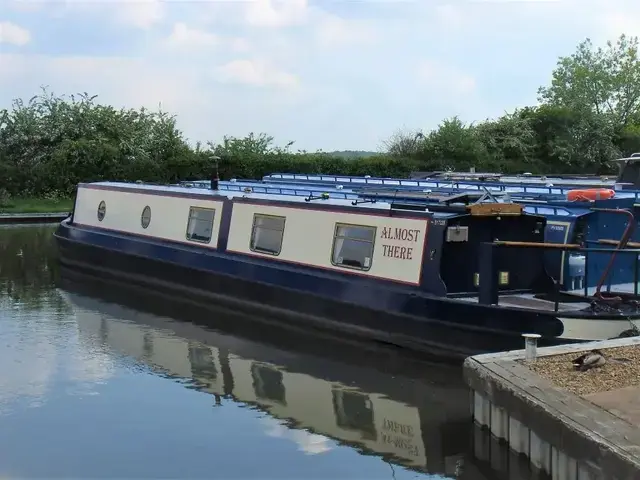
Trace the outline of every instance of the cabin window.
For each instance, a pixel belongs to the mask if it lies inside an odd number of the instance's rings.
[[[99,221],[102,221],[104,218],[106,214],[106,203],[103,201],[102,200],[99,204],[97,212],[97,217]]]
[[[286,217],[260,214],[254,214],[252,232],[250,242],[250,249],[254,251],[278,256],[281,252]]]
[[[376,227],[341,224],[336,224],[333,246],[332,257],[332,264],[339,266],[364,270],[370,270],[373,256],[374,245],[374,241],[376,233]]]
[[[201,381],[215,381],[218,376],[218,371],[216,367],[212,350],[208,347],[203,346],[189,345],[188,354],[189,361],[191,365],[191,369],[194,377]]]
[[[264,364],[252,363],[250,369],[253,382],[254,390],[256,397],[286,406],[286,391],[283,379],[283,373],[275,367]]]
[[[190,209],[186,235],[187,240],[203,243],[210,243],[212,236],[215,209],[197,207],[191,207]]]
[[[365,439],[375,441],[377,437],[377,431],[374,419],[373,405],[368,395],[362,392],[345,390],[338,387],[332,387],[332,393],[333,407],[337,425],[342,428],[357,431],[361,433]],[[385,424],[390,420],[385,419]]]
[[[151,219],[151,210],[149,206],[145,206],[142,212],[141,217],[141,225],[143,229],[145,229],[149,226]]]

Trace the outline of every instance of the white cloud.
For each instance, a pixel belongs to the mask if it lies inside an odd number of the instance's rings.
[[[167,45],[171,47],[186,49],[194,49],[212,47],[219,45],[220,39],[215,35],[211,33],[193,28],[189,28],[184,22],[179,22],[175,24],[171,33],[167,39]]]
[[[290,429],[278,420],[272,417],[264,417],[261,422],[268,428],[265,432],[265,435],[276,438],[286,438],[296,443],[299,451],[303,452],[307,455],[315,455],[328,452],[334,448],[335,444],[332,440],[325,436],[309,432],[302,429]]]
[[[189,26],[183,22],[175,23],[171,32],[164,42],[165,46],[174,51],[185,53],[196,53],[199,51],[209,52],[216,48],[224,48],[236,53],[248,53],[253,47],[251,43],[247,38],[239,37],[228,37],[215,34],[207,30]]]
[[[116,13],[116,16],[122,23],[131,25],[143,29],[148,29],[164,19],[166,11],[166,4],[160,0],[133,0],[124,2],[111,7]]]
[[[368,45],[374,43],[378,38],[376,29],[369,23],[365,21],[350,21],[339,17],[335,15],[326,15],[318,24],[316,28],[316,38],[319,44],[326,47],[350,45]]]
[[[278,28],[301,24],[306,22],[309,12],[307,0],[253,0],[246,3],[244,19],[250,26],[265,27],[273,27]]]
[[[31,39],[31,35],[28,30],[10,22],[4,21],[0,23],[0,44],[6,43],[18,46],[23,46],[29,43]]]
[[[225,83],[238,83],[246,85],[261,87],[269,86],[286,87],[296,87],[299,83],[299,79],[293,74],[277,69],[273,66],[262,60],[244,60],[234,60],[216,68],[214,72],[216,80]]]
[[[106,18],[114,21],[120,25],[129,26],[143,30],[148,30],[157,25],[165,19],[169,2],[161,0],[62,0],[48,3],[32,0],[34,4],[45,6],[52,16],[59,18],[71,13],[95,15],[102,21]],[[12,0],[17,3],[26,3],[30,0]]]

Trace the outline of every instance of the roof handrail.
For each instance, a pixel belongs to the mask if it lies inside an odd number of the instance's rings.
[[[618,162],[635,160],[639,160],[640,158],[640,152],[636,153],[631,154],[629,157],[626,157],[614,159],[611,161]]]

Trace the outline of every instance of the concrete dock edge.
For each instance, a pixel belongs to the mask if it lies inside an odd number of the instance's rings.
[[[525,350],[514,351],[470,357],[465,360],[463,369],[465,379],[471,390],[471,410],[475,423],[491,432],[494,437],[512,450],[528,459],[532,468],[550,474],[553,480],[640,479],[640,429],[583,398],[573,394],[547,381],[519,362],[525,358]],[[640,337],[610,340],[537,349],[537,357],[570,353],[576,354],[596,348],[600,349],[640,344]]]
[[[58,223],[69,217],[70,213],[68,212],[53,212],[51,213],[0,213],[0,225],[23,224],[46,223]]]

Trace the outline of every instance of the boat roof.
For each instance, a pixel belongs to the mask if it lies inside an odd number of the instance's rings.
[[[432,188],[439,189],[445,188],[461,190],[501,192],[514,193],[512,194],[565,195],[569,191],[578,187],[597,188],[585,180],[578,180],[568,183],[555,184],[553,178],[547,177],[544,183],[539,177],[537,182],[523,182],[519,179],[513,182],[479,182],[472,180],[461,181],[439,177],[427,179],[413,179],[378,177],[360,176],[350,176],[315,174],[299,174],[274,173],[263,176],[262,182],[271,184],[294,183],[318,187],[323,184],[327,188],[331,185],[342,185],[350,188],[371,187],[388,188],[400,188],[404,190]],[[616,190],[616,198],[639,198],[640,191],[636,190]],[[631,157],[636,160],[640,157]]]
[[[377,185],[411,187],[425,187],[449,184],[458,188],[464,188],[475,189],[492,187],[502,189],[516,189],[525,187],[530,190],[538,188],[542,194],[545,190],[590,185],[592,181],[584,179],[563,179],[555,177],[532,177],[528,176],[516,177],[503,176],[481,181],[476,178],[438,176],[418,179],[406,178],[331,175],[317,174],[300,174],[273,173],[263,176],[263,182],[288,182],[333,183],[356,185]]]
[[[346,198],[393,197],[397,199],[422,199],[436,201],[464,195],[480,198],[488,192],[497,197],[505,197],[509,196],[520,200],[539,201],[565,201],[566,197],[562,193],[510,191],[487,188],[478,188],[430,187],[407,185],[398,186],[384,185],[372,185],[362,184],[345,186],[339,183],[328,183],[284,182],[271,183],[257,180],[243,180],[233,179],[229,181],[219,181],[221,189],[234,189],[248,187],[256,192],[271,193],[278,193],[283,190],[290,191],[305,191],[324,192],[340,194],[350,194]],[[210,180],[182,181],[179,185],[188,186],[196,186],[209,189]]]
[[[222,185],[222,189],[215,191],[198,185],[189,187],[185,185],[160,185],[156,184],[102,181],[82,184],[80,186],[86,185],[108,187],[114,187],[120,189],[128,189],[141,191],[187,193],[204,197],[225,197],[229,199],[240,198],[249,198],[292,203],[310,204],[306,198],[312,197],[323,205],[350,207],[352,209],[365,209],[383,211],[392,209],[391,202],[381,201],[352,204],[353,201],[358,200],[363,201],[362,197],[352,193],[336,191],[328,193],[325,189],[311,189],[302,187],[295,189],[265,186],[265,191],[245,191],[246,185]],[[421,211],[414,211],[408,210],[407,213],[425,213],[440,218],[460,216],[461,212],[452,212],[432,211],[427,208]],[[317,198],[326,193],[330,194],[328,198]],[[429,207],[424,202],[422,206]]]
[[[229,190],[236,191],[248,188],[256,193],[279,194],[284,192],[288,195],[308,196],[311,190],[315,196],[326,192],[330,197],[339,196],[354,200],[364,201],[374,199],[379,203],[390,202],[394,204],[400,203],[405,206],[410,205],[417,207],[441,206],[449,204],[455,204],[460,205],[466,201],[472,203],[483,197],[486,192],[479,190],[439,189],[401,188],[365,186],[360,186],[356,188],[343,187],[337,184],[317,185],[315,189],[309,190],[314,185],[304,184],[265,183],[260,181],[238,180],[220,181],[219,186],[220,190]],[[584,203],[578,203],[570,202],[560,195],[552,194],[528,194],[522,193],[515,195],[502,191],[492,192],[495,198],[517,198],[518,196],[529,197],[527,200],[519,199],[514,203],[520,203],[524,205],[526,213],[549,216],[577,217],[593,213],[591,206]],[[189,182],[182,182],[181,185],[191,185],[203,188],[208,188],[210,184],[209,179]]]

